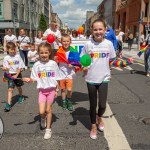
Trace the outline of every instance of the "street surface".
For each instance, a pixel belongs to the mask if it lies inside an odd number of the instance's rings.
[[[38,93],[36,89],[36,83],[29,84],[25,83],[23,89],[26,100],[21,104],[17,104],[17,91],[15,88],[13,95],[13,106],[10,112],[4,112],[4,105],[7,98],[7,84],[0,80],[0,115],[4,122],[4,134],[0,141],[0,150],[11,150],[9,149],[18,150],[110,150],[150,150],[150,123],[145,124],[142,119],[150,118],[150,78],[145,76],[143,63],[137,60],[132,65],[125,68],[112,68],[112,77],[109,85],[107,110],[103,117],[105,124],[105,129],[104,133],[98,131],[98,138],[95,140],[90,139],[89,134],[90,127],[89,108],[89,102],[86,85],[82,76],[82,73],[78,73],[74,83],[73,95],[72,99],[74,106],[74,111],[71,112],[67,110],[63,111],[61,107],[61,100],[60,93],[53,106],[52,132],[53,132],[51,139],[47,140],[43,140],[44,132],[40,130],[39,125],[38,105],[37,101]],[[23,72],[23,77],[29,76],[30,72],[27,70]],[[129,53],[126,49],[124,53],[125,58]],[[3,73],[0,68],[0,77],[2,80]],[[132,55],[134,55],[135,48],[133,50]]]

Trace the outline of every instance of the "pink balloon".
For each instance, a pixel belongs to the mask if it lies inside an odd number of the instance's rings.
[[[55,41],[55,37],[51,34],[50,33],[47,37],[47,42],[52,43]]]

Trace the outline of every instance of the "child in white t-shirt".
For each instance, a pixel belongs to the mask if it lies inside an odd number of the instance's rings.
[[[8,101],[5,105],[5,111],[10,111],[12,103],[12,97],[13,91],[15,87],[16,86],[18,90],[19,94],[19,96],[18,103],[22,103],[24,99],[22,92],[22,87],[24,84],[22,80],[20,79],[15,79],[17,78],[22,78],[21,71],[21,70],[26,67],[25,66],[21,58],[17,53],[16,55],[16,46],[13,42],[9,42],[6,44],[6,48],[8,53],[4,58],[2,70],[3,68],[3,71],[8,71],[10,75],[14,78],[14,80],[8,80],[8,98],[7,102]]]
[[[30,44],[30,49],[28,53],[28,59],[30,71],[31,71],[34,64],[38,59],[39,55],[38,57],[38,53],[35,48],[35,44],[33,43]]]
[[[38,81],[37,82],[37,88],[39,91],[39,113],[41,117],[41,127],[44,128],[46,127],[46,131],[44,137],[44,139],[48,139],[51,138],[52,131],[51,130],[52,111],[52,105],[54,101],[54,99],[57,95],[58,90],[57,85],[57,80],[61,79],[61,74],[60,76],[59,68],[56,62],[51,59],[52,55],[52,49],[50,44],[46,43],[41,43],[38,47],[39,58],[40,60],[35,63],[32,69],[31,76],[31,78],[24,78],[23,81],[28,82]]]
[[[104,131],[104,124],[102,120],[102,116],[104,113],[106,108],[106,104],[108,87],[108,83],[110,76],[109,59],[111,58],[115,58],[116,56],[114,48],[112,43],[106,39],[104,38],[106,30],[106,25],[104,21],[99,19],[93,22],[92,27],[92,32],[93,38],[85,44],[85,45],[81,53],[81,56],[85,54],[89,54],[90,55],[92,60],[92,64],[88,67],[83,68],[83,69],[85,76],[85,80],[87,83],[88,92],[89,96],[90,104],[90,109],[91,129],[90,136],[93,140],[94,139],[98,138],[97,137],[96,114],[97,100],[97,95],[99,100],[98,107],[98,127],[100,131]]]
[[[67,62],[68,62],[68,58],[70,51],[71,38],[70,35],[65,34],[63,35],[62,35],[61,39],[62,47],[59,48],[56,54],[57,58],[57,60],[59,60],[59,56],[58,53],[60,52],[64,54],[66,59],[66,62],[58,62],[59,63],[59,67],[60,71],[64,74],[65,78],[65,79],[59,81],[59,85],[61,90],[62,103],[62,107],[64,111],[65,110],[67,109],[71,111],[73,110],[73,106],[71,101],[72,93],[73,83],[73,79],[76,75],[75,72],[75,67],[72,65],[68,63]],[[61,57],[63,57],[62,55]]]

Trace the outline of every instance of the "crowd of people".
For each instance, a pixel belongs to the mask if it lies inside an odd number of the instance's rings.
[[[98,123],[98,129],[103,132],[104,128],[104,124],[102,118],[106,108],[107,95],[108,91],[108,84],[110,77],[110,69],[109,60],[117,57],[115,56],[121,57],[123,46],[123,38],[124,33],[120,29],[114,31],[106,25],[105,21],[101,19],[97,19],[92,23],[91,27],[91,31],[87,31],[85,34],[83,33],[78,34],[78,31],[74,30],[67,33],[58,30],[56,22],[51,22],[50,26],[45,32],[39,31],[37,37],[31,42],[30,38],[26,34],[23,28],[20,29],[20,35],[18,38],[12,34],[12,30],[10,28],[7,32],[7,34],[4,39],[4,49],[7,53],[7,55],[4,59],[3,64],[3,71],[7,71],[12,76],[13,80],[8,80],[8,98],[4,108],[6,112],[11,110],[12,99],[12,95],[15,85],[17,88],[19,93],[19,97],[18,102],[21,104],[24,100],[22,87],[26,81],[28,83],[37,82],[37,88],[39,92],[38,102],[39,106],[39,113],[41,117],[41,122],[40,124],[41,128],[46,128],[45,132],[44,139],[49,139],[52,134],[51,126],[52,114],[52,105],[54,101],[58,94],[59,88],[61,92],[62,102],[62,109],[65,110],[73,111],[73,106],[71,101],[72,95],[73,81],[76,75],[76,70],[77,66],[72,65],[67,62],[59,62],[57,57],[57,53],[60,52],[65,55],[66,58],[68,58],[70,49],[71,41],[76,40],[87,39],[86,43],[82,50],[80,57],[81,57],[85,54],[89,54],[92,60],[92,64],[87,67],[82,66],[83,71],[87,85],[88,92],[90,105],[90,113],[91,125],[90,136],[93,140],[97,138],[97,121]],[[31,77],[22,77],[22,71],[28,68],[29,66],[31,73]],[[47,36],[50,34],[54,35],[55,40],[52,44],[47,42]],[[129,45],[130,51],[133,40],[133,34],[129,32],[128,35]],[[148,61],[147,63],[148,67],[147,68],[148,73],[150,73],[150,65]],[[148,44],[150,45],[150,38],[147,37]],[[98,113],[95,111],[98,103]],[[17,46],[19,51],[19,54],[17,54]],[[99,101],[97,103],[97,95]]]

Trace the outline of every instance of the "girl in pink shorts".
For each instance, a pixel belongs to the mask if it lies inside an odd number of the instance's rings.
[[[37,88],[39,91],[39,111],[41,118],[41,126],[42,128],[46,128],[45,132],[44,139],[48,139],[50,138],[52,133],[51,129],[52,111],[52,105],[54,101],[54,99],[57,95],[58,90],[57,85],[57,80],[61,80],[62,79],[61,77],[57,63],[51,59],[52,55],[52,52],[51,45],[47,43],[41,43],[38,47],[38,51],[40,60],[35,63],[32,69],[31,76],[31,78],[23,78],[23,81],[30,82],[37,81]]]

